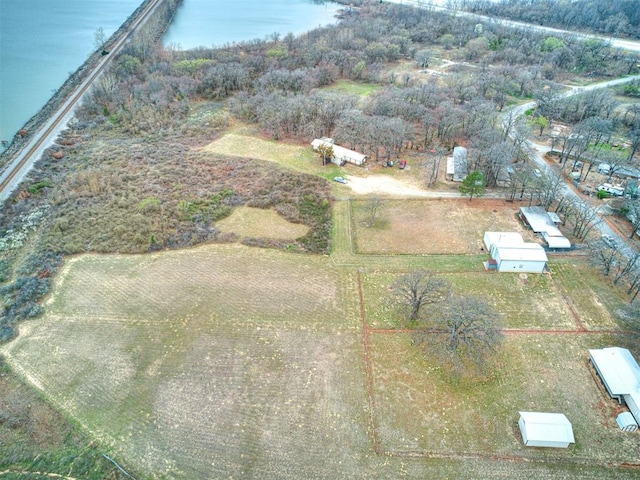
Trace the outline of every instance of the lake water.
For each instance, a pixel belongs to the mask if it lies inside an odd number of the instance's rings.
[[[75,71],[88,57],[95,48],[94,34],[101,27],[109,37],[140,4],[140,0],[0,0],[0,140],[11,140],[15,134],[49,99],[64,82],[71,72]]]
[[[277,32],[283,36],[290,32],[296,34],[305,32],[322,25],[335,23],[340,5],[330,2],[322,3],[306,0],[184,0],[164,38],[164,45],[176,45],[184,49],[190,49],[202,46],[208,47],[246,40],[262,39],[271,34]]]
[[[0,0],[0,140],[10,141],[16,133],[47,101],[64,82],[70,73],[76,70],[88,57],[95,47],[94,34],[101,27],[109,37],[125,21],[142,2],[141,0]],[[334,23],[338,5],[333,3],[319,4],[309,0],[185,0],[165,37],[166,44],[180,44],[183,49],[201,46],[222,45],[229,42],[262,38],[274,32],[289,33],[300,33],[325,24]]]

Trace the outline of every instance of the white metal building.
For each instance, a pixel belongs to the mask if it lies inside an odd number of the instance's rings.
[[[311,144],[315,151],[322,145],[330,146],[333,150],[333,157],[330,162],[341,165],[343,161],[346,162],[361,166],[365,164],[367,157],[366,155],[360,153],[334,144],[332,138],[324,138],[320,139],[314,139]]]
[[[492,247],[495,245],[520,244],[524,243],[524,241],[521,234],[517,232],[485,232],[483,240],[485,247],[487,252],[490,252]]]
[[[562,448],[566,448],[575,441],[571,423],[564,414],[554,413],[530,412],[519,412],[520,415],[518,423],[522,436],[523,441],[526,446]]]
[[[493,245],[490,252],[491,256],[496,262],[496,269],[500,272],[539,273],[544,272],[547,261],[547,256],[542,246],[536,243],[521,243],[519,244]]]
[[[454,147],[453,157],[447,157],[447,162],[446,175],[447,179],[458,182],[462,182],[467,175],[468,171],[467,149],[463,147]]]
[[[541,234],[549,247],[554,249],[563,248],[570,248],[572,243],[562,234],[557,225],[561,222],[557,214],[545,211],[543,207],[537,206],[533,207],[521,207],[519,215],[522,220],[536,233]]]
[[[628,349],[617,347],[608,347],[601,349],[593,349],[589,350],[591,361],[595,369],[602,380],[605,387],[611,397],[617,399],[620,404],[625,403],[638,423],[640,423],[640,367]]]

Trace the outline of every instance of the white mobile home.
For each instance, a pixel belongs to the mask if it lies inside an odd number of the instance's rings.
[[[338,165],[342,165],[345,162],[354,164],[362,167],[366,163],[367,156],[358,152],[334,144],[332,139],[328,138],[323,138],[321,139],[314,139],[311,144],[314,150],[318,150],[321,145],[331,146],[333,150],[333,155],[331,162]]]
[[[530,412],[519,412],[520,415],[518,423],[525,446],[562,448],[566,448],[575,441],[571,423],[564,414],[554,413]]]
[[[467,149],[463,147],[454,147],[453,157],[447,157],[446,178],[449,180],[457,182],[462,182],[467,175],[468,171]]]

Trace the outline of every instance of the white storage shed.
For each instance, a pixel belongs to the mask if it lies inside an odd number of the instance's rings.
[[[571,423],[564,414],[554,413],[530,412],[519,412],[520,415],[518,423],[525,446],[563,448],[567,448],[570,444],[575,442]]]
[[[321,145],[331,146],[333,150],[333,156],[330,162],[340,165],[344,162],[351,163],[362,167],[366,162],[367,156],[358,152],[334,144],[332,139],[328,138],[323,138],[321,139],[314,139],[311,144],[314,150],[318,150]]]

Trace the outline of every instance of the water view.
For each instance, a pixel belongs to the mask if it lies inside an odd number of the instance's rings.
[[[246,40],[262,39],[275,32],[285,35],[290,32],[296,34],[304,32],[320,26],[335,23],[340,5],[330,2],[321,2],[310,0],[235,0],[231,3],[227,0],[185,0],[178,11],[164,39],[165,46],[176,45],[183,49],[189,49],[203,46],[208,47]]]
[[[0,140],[10,140],[29,118],[39,111],[52,95],[64,82],[70,73],[76,70],[88,57],[94,48],[94,33],[101,27],[109,37],[140,4],[141,0],[67,0],[63,1],[39,0],[0,0]]]
[[[0,140],[10,141],[21,127],[42,107],[73,71],[85,61],[95,47],[94,34],[101,27],[109,37],[140,4],[142,0],[69,0],[53,2],[49,0],[0,0]],[[165,37],[165,45],[178,44],[184,49],[202,46],[222,45],[229,42],[263,38],[275,32],[286,33],[299,33],[334,22],[339,5],[308,0],[185,0]]]

